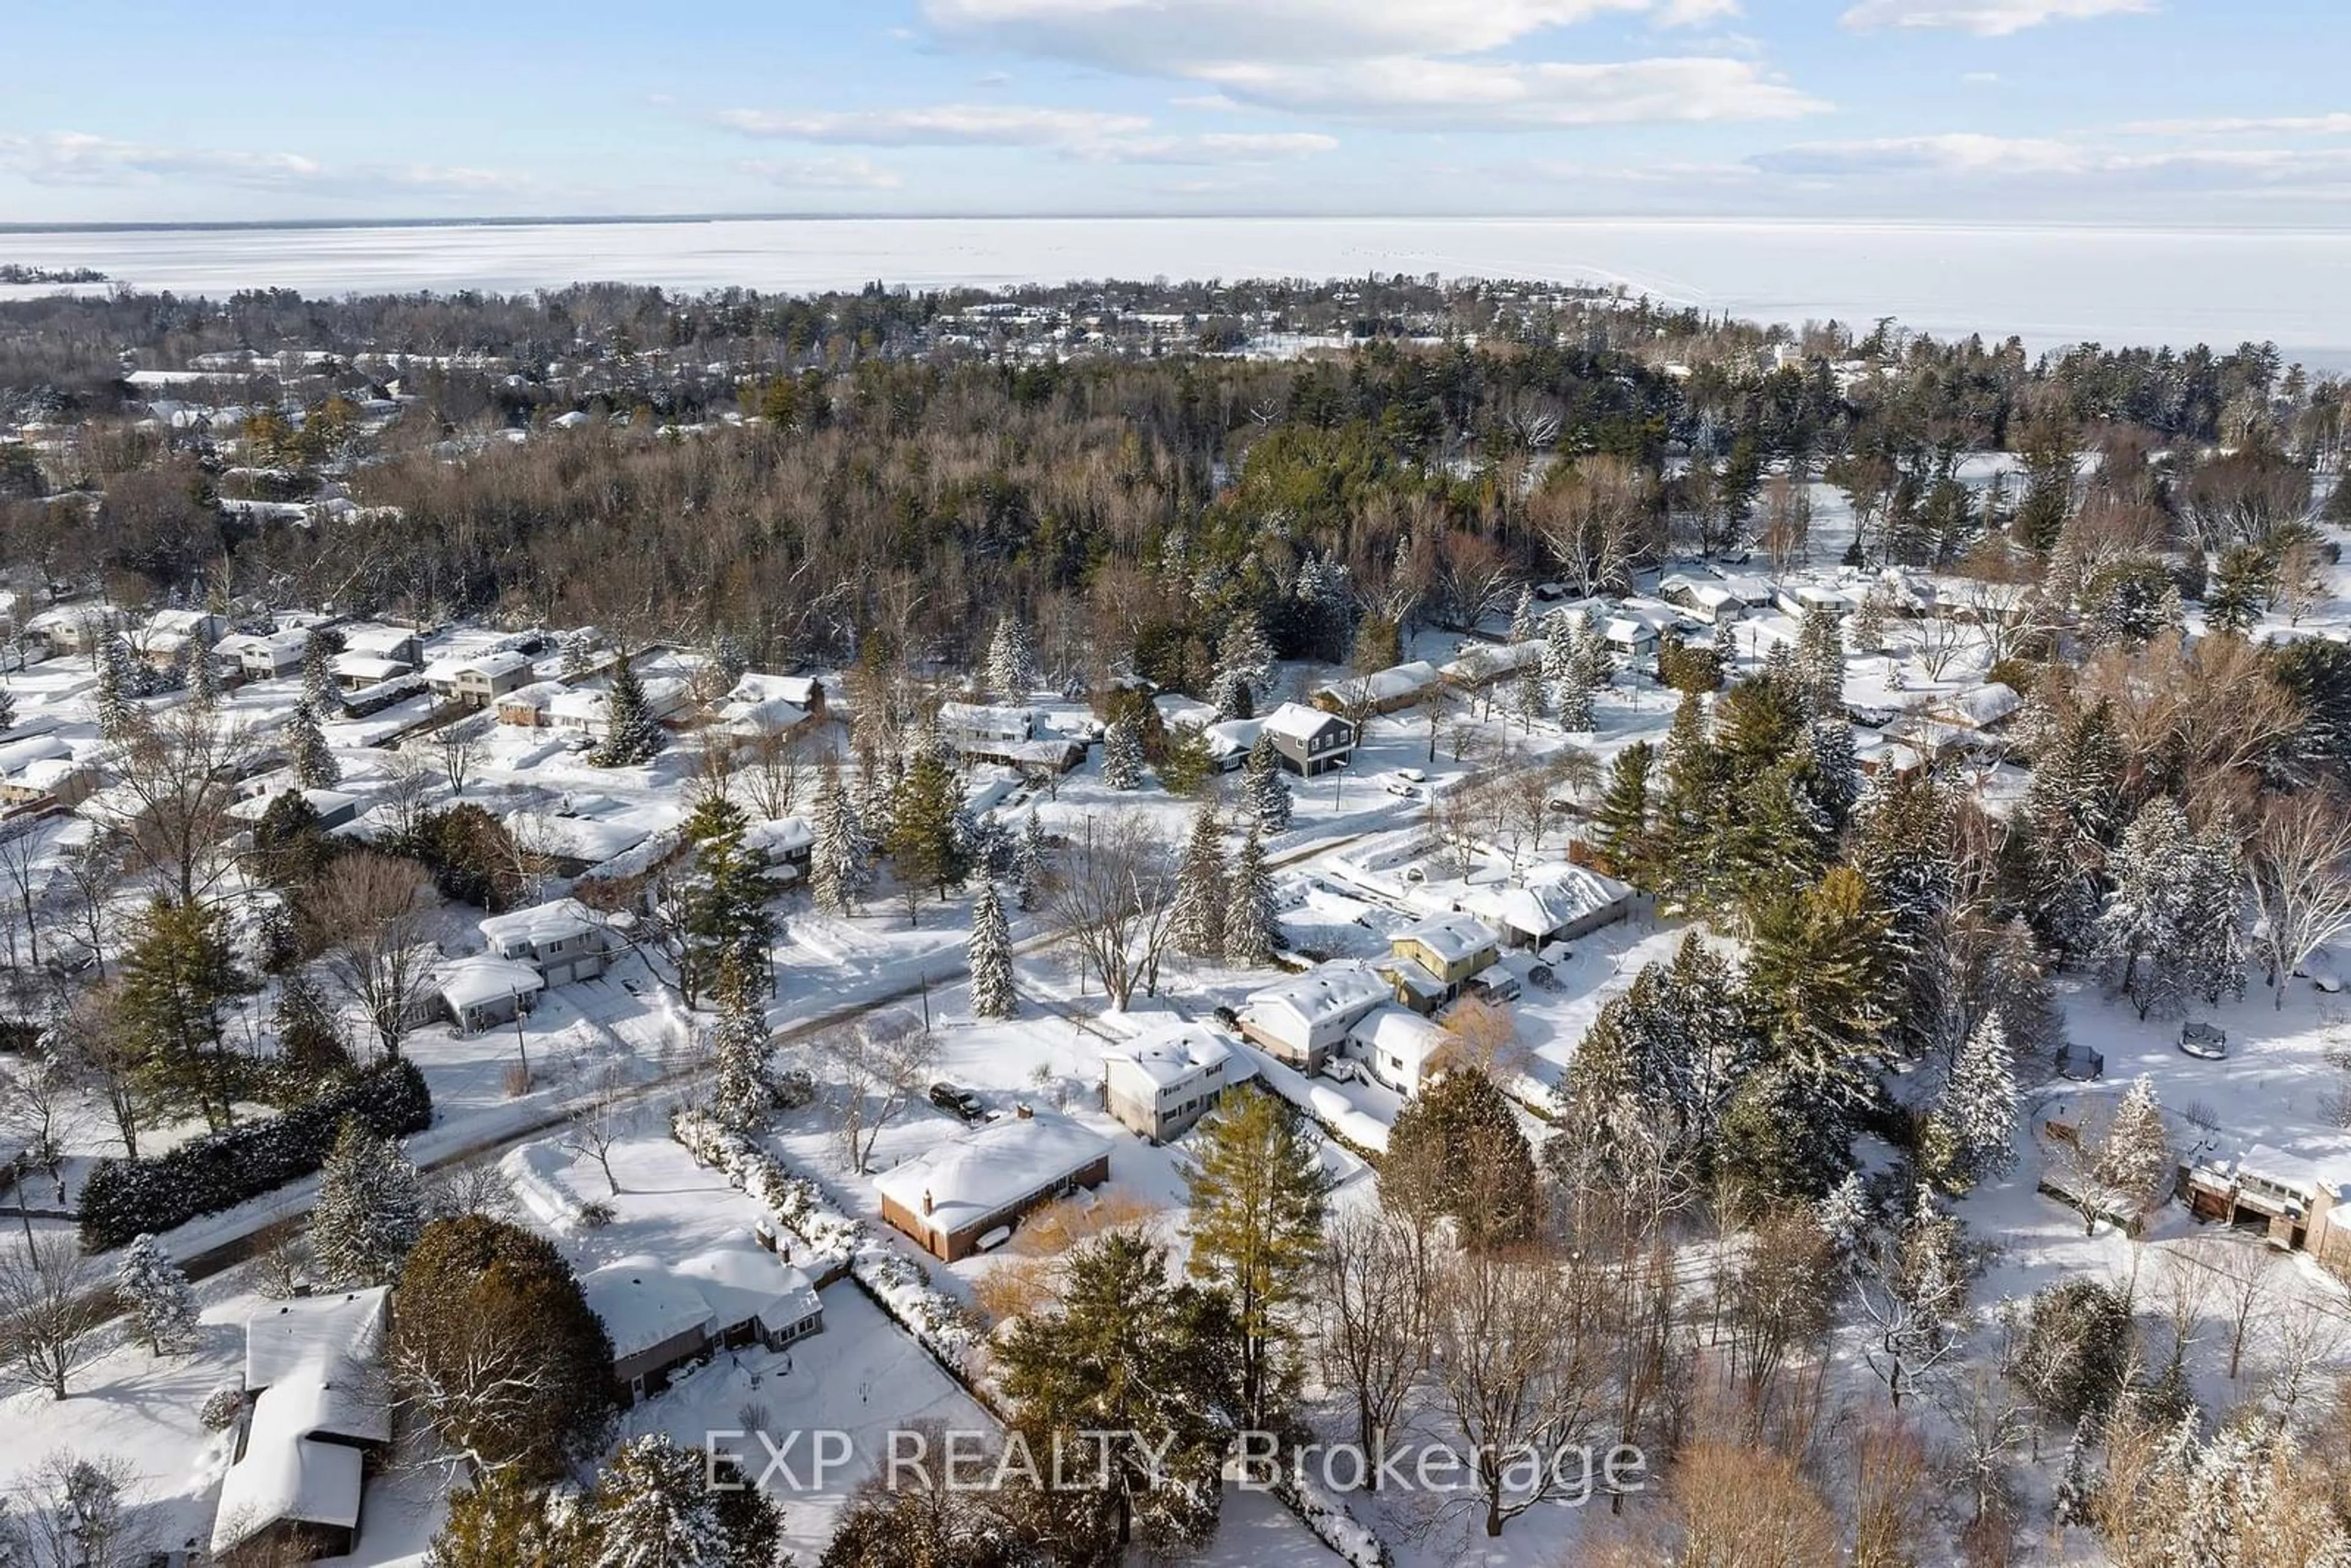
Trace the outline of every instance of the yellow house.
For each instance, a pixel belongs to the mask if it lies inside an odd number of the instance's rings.
[[[1480,921],[1460,914],[1434,916],[1392,935],[1390,958],[1378,967],[1394,986],[1398,1002],[1426,1015],[1457,997],[1465,982],[1498,960],[1499,936]]]

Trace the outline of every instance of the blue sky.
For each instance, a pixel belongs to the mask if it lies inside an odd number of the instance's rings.
[[[1870,216],[2332,225],[2351,222],[2351,14],[2344,0],[700,0],[670,7],[584,0],[559,7],[416,0],[358,8],[254,0],[229,10],[135,0],[110,5],[26,6],[0,26],[12,66],[0,101],[0,223],[736,212],[899,214],[1479,214]]]

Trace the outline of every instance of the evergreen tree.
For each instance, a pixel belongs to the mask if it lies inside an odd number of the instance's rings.
[[[624,655],[615,660],[607,695],[606,727],[603,737],[587,757],[592,766],[610,768],[634,766],[650,760],[663,749],[666,738],[650,706],[638,674]]]
[[[745,954],[730,952],[721,963],[716,992],[720,1012],[709,1036],[714,1071],[710,1114],[723,1128],[748,1134],[765,1124],[776,1103],[768,1068],[773,1047],[760,998],[760,986],[748,973]]]
[[[1137,727],[1132,719],[1123,716],[1110,723],[1104,732],[1102,773],[1105,787],[1125,792],[1139,788],[1143,781],[1144,760],[1144,751]]]
[[[896,874],[909,885],[928,884],[935,886],[943,899],[950,886],[961,881],[965,872],[960,861],[956,821],[963,799],[953,772],[935,752],[925,747],[913,758],[893,796],[888,848]]]
[[[2024,909],[2042,939],[2064,956],[2093,946],[2100,872],[2108,849],[2119,829],[2122,758],[2110,708],[2103,700],[2066,715],[2037,754],[2027,789],[2011,820],[2007,852],[2016,905]]]
[[[1652,820],[1646,862],[1654,892],[1677,904],[1707,897],[1719,885],[1721,865],[1712,854],[1712,841],[1729,781],[1726,766],[1708,736],[1704,698],[1694,693],[1684,695],[1665,740],[1662,757],[1662,785]]]
[[[238,966],[220,912],[201,905],[157,900],[137,920],[122,956],[110,1020],[137,1060],[140,1086],[173,1114],[200,1113],[214,1132],[229,1126],[245,1082],[246,1059],[230,1048],[225,1033],[224,1009],[228,1001],[256,988]]]
[[[2062,1458],[2053,1494],[2054,1521],[2062,1527],[2085,1524],[2091,1521],[2096,1482],[2090,1468],[2089,1449],[2095,1437],[2096,1424],[2095,1418],[2085,1414],[2075,1425]]]
[[[545,1239],[488,1216],[467,1215],[428,1223],[401,1271],[387,1359],[396,1389],[454,1451],[486,1468],[512,1467],[524,1480],[553,1480],[600,1445],[614,1403],[612,1343],[560,1253]]]
[[[219,673],[209,650],[198,647],[190,661],[186,685],[188,705],[198,714],[210,715],[217,710],[222,695]]]
[[[5,686],[0,686],[0,733],[4,733],[15,726],[16,716],[16,700],[13,691]]]
[[[2013,1073],[2011,1047],[1998,1014],[1992,1014],[1976,1028],[1958,1051],[1950,1075],[1932,1108],[1922,1137],[1921,1162],[1929,1176],[1947,1192],[1963,1194],[1983,1180],[2005,1175],[2014,1166],[2018,1091]]]
[[[585,677],[594,664],[600,640],[594,628],[581,627],[566,630],[558,637],[559,657],[559,679],[568,683]]]
[[[1224,955],[1229,891],[1223,831],[1213,802],[1198,808],[1178,871],[1167,935],[1178,950],[1196,957],[1215,959]]]
[[[745,843],[749,823],[747,812],[722,794],[710,793],[698,801],[681,831],[693,851],[690,862],[664,891],[660,905],[673,925],[679,988],[685,1004],[691,1009],[719,976],[721,965],[732,956],[741,963],[737,978],[746,983],[766,973],[765,956],[775,931],[768,903],[772,888],[769,858],[765,849]]]
[[[722,697],[735,689],[748,671],[748,655],[740,639],[723,627],[713,629],[704,649],[704,662],[698,683],[709,692],[712,700]]]
[[[510,1468],[475,1471],[469,1483],[450,1493],[445,1519],[432,1541],[426,1562],[428,1568],[516,1568],[578,1562],[580,1532],[573,1526],[576,1511],[563,1520],[551,1516],[545,1497]]]
[[[1025,702],[1037,687],[1039,679],[1033,649],[1025,625],[1016,615],[1008,612],[998,619],[988,646],[986,665],[986,679],[988,689],[998,700],[1015,703]]]
[[[2210,1003],[2242,993],[2245,955],[2242,896],[2243,873],[2235,846],[2221,831],[2192,837],[2185,814],[2168,796],[2150,800],[2122,836],[2105,868],[2115,883],[2092,936],[2112,987],[2130,997],[2142,1019],[2156,1010],[2176,1011],[2193,997]]]
[[[1539,664],[1528,664],[1520,666],[1512,682],[1512,706],[1524,731],[1531,733],[1535,720],[1545,714],[1547,707],[1547,693]]]
[[[1222,1491],[1219,1472],[1239,1400],[1235,1352],[1239,1332],[1223,1293],[1170,1281],[1165,1250],[1127,1231],[1113,1229],[1066,1254],[1058,1301],[1016,1318],[997,1348],[1003,1391],[1019,1407],[1018,1427],[1041,1453],[1058,1437],[1088,1456],[1081,1495],[1085,1539],[1063,1542],[1066,1561],[1116,1563],[1132,1539],[1158,1554],[1194,1551],[1214,1532]]]
[[[996,883],[991,879],[984,881],[973,904],[973,925],[967,950],[972,987],[972,1010],[976,1018],[1000,1019],[1015,1016],[1018,1003],[1008,923]]]
[[[1647,741],[1634,741],[1623,748],[1613,762],[1606,785],[1592,818],[1591,842],[1600,869],[1608,874],[1648,886],[1651,878],[1649,781],[1654,751]]]
[[[1282,764],[1270,735],[1261,733],[1249,753],[1244,769],[1243,795],[1259,833],[1270,837],[1287,831],[1291,821],[1292,796]]]
[[[580,1510],[580,1568],[748,1568],[729,1539],[702,1452],[680,1448],[665,1433],[654,1432],[630,1438],[605,1462]]]
[[[811,894],[818,908],[832,915],[848,915],[855,911],[871,880],[871,850],[838,772],[828,768],[815,803],[814,842],[811,850],[810,877]]]
[[[1800,624],[1796,657],[1801,693],[1805,707],[1813,716],[1842,716],[1844,710],[1843,691],[1845,669],[1845,650],[1837,612],[1824,604],[1808,605]]]
[[[1270,967],[1281,939],[1271,874],[1268,869],[1259,834],[1254,830],[1246,837],[1229,878],[1229,900],[1223,923],[1223,957],[1229,966],[1241,968]]]
[[[1861,782],[1851,725],[1841,716],[1815,719],[1807,731],[1808,776],[1805,789],[1811,803],[1834,839],[1842,835],[1860,795]]]
[[[1050,869],[1050,851],[1040,819],[1033,807],[1028,813],[1014,850],[1012,873],[1020,910],[1031,913],[1041,906]]]
[[[1161,783],[1172,794],[1186,798],[1197,797],[1216,778],[1217,768],[1204,728],[1190,725],[1170,726],[1157,769]]]
[[[119,636],[110,632],[100,646],[94,666],[96,680],[93,700],[97,730],[103,740],[118,745],[128,739],[137,725],[140,711],[131,704],[135,689],[125,677],[129,655]]]
[[[1216,675],[1217,701],[1226,719],[1243,719],[1254,716],[1273,693],[1278,672],[1275,653],[1254,615],[1243,614],[1229,624],[1218,644]]]
[[[339,648],[340,637],[322,630],[314,630],[305,638],[300,668],[302,705],[318,716],[340,710],[340,694],[331,662]]]
[[[1508,633],[1508,642],[1514,646],[1532,642],[1536,635],[1536,621],[1533,609],[1533,597],[1531,586],[1521,585],[1515,601]]]
[[[419,1173],[396,1146],[354,1117],[346,1117],[323,1168],[310,1226],[311,1254],[323,1278],[337,1285],[371,1285],[391,1282],[416,1241],[425,1221],[425,1204]]]
[[[1322,1167],[1316,1144],[1290,1102],[1270,1092],[1239,1088],[1228,1092],[1192,1142],[1196,1164],[1186,1177],[1190,1236],[1189,1273],[1222,1288],[1230,1299],[1239,1332],[1241,1411],[1249,1430],[1271,1431],[1288,1416],[1298,1389],[1308,1306],[1322,1243],[1322,1225],[1331,1178]]]
[[[1883,653],[1886,643],[1886,621],[1891,610],[1888,595],[1881,583],[1873,581],[1869,584],[1846,628],[1853,651],[1865,655]]]
[[[1824,1095],[1855,1103],[1865,1095],[1866,1081],[1857,1064],[1880,1049],[1895,1020],[1891,1011],[1893,960],[1888,917],[1876,904],[1860,873],[1843,865],[1829,872],[1817,885],[1768,905],[1757,916],[1748,975],[1766,1027],[1792,1071]]]
[[[2128,1206],[2149,1202],[2168,1187],[2175,1159],[2152,1079],[2142,1073],[2126,1091],[2096,1146],[2093,1176],[2097,1185]]]
[[[154,1236],[141,1233],[124,1252],[115,1285],[137,1329],[138,1335],[155,1355],[193,1348],[199,1329],[200,1311],[186,1276]]]
[[[2212,574],[2205,600],[2205,620],[2213,632],[2243,634],[2258,622],[2270,597],[2275,578],[2274,563],[2265,551],[2254,546],[2237,546],[2224,552]]]
[[[297,781],[305,789],[330,789],[340,780],[340,767],[326,740],[317,715],[307,701],[297,704],[288,720],[285,733],[287,749]]]
[[[1543,1198],[1531,1151],[1507,1097],[1482,1071],[1468,1068],[1447,1071],[1402,1108],[1393,1126],[1382,1183],[1383,1200],[1416,1218],[1450,1217],[1462,1246],[1478,1251],[1515,1244],[1530,1237],[1539,1220]]]

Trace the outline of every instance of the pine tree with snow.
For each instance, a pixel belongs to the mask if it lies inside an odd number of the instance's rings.
[[[1958,1051],[1949,1076],[1930,1113],[1923,1135],[1921,1160],[1929,1176],[1947,1192],[1962,1195],[1983,1180],[2005,1175],[2014,1166],[2018,1089],[2013,1076],[2011,1046],[1997,1013],[1987,1016]]]
[[[309,1228],[313,1259],[323,1278],[336,1285],[369,1285],[390,1282],[416,1242],[428,1216],[419,1172],[396,1145],[354,1118],[346,1117],[323,1167]]]
[[[2211,1003],[2242,993],[2245,956],[2241,863],[2235,845],[2219,830],[2193,837],[2183,811],[2168,797],[2156,797],[2139,812],[2106,864],[2114,883],[2093,935],[2112,986],[2131,998],[2142,1018],[2156,1010],[2175,1010],[2193,997]]]
[[[1808,605],[1800,622],[1796,656],[1799,686],[1813,716],[1835,716],[1844,712],[1843,691],[1845,670],[1845,648],[1836,611],[1824,604]]]
[[[2168,1187],[2176,1164],[2153,1080],[2143,1073],[2126,1090],[2095,1149],[2090,1175],[2095,1185],[2126,1214],[2137,1214],[2159,1199]]]
[[[1871,1228],[1875,1215],[1861,1172],[1855,1170],[1847,1172],[1840,1183],[1814,1206],[1813,1218],[1823,1237],[1842,1258],[1852,1258]]]
[[[1886,620],[1891,609],[1887,595],[1881,584],[1874,582],[1868,586],[1848,625],[1851,645],[1855,652],[1867,655],[1882,653],[1886,643]]]
[[[776,1102],[768,1068],[773,1048],[758,986],[746,973],[743,955],[730,952],[721,961],[714,993],[720,1011],[709,1035],[714,1073],[710,1114],[718,1124],[732,1132],[748,1134],[765,1124]]]
[[[1539,664],[1528,664],[1520,667],[1513,681],[1512,706],[1523,729],[1531,733],[1535,720],[1545,715],[1548,706],[1546,690]]]
[[[998,700],[1011,703],[1026,702],[1039,682],[1034,653],[1027,629],[1017,616],[1008,612],[998,619],[987,653],[985,677],[987,689]]]
[[[303,704],[320,715],[333,711],[340,706],[339,689],[331,664],[340,639],[323,631],[314,630],[305,638],[301,661],[301,692]]]
[[[838,771],[828,767],[815,803],[814,841],[811,850],[810,877],[811,894],[818,908],[832,915],[854,913],[871,882],[871,849]]]
[[[1224,960],[1231,967],[1245,968],[1263,968],[1273,965],[1280,936],[1273,883],[1258,831],[1248,835],[1229,877],[1230,894],[1224,926]]]
[[[1213,803],[1199,807],[1179,869],[1169,917],[1168,936],[1178,950],[1194,956],[1210,959],[1220,957],[1225,950],[1228,905],[1230,897],[1223,830]]]
[[[737,1568],[738,1558],[720,1509],[723,1494],[710,1487],[703,1453],[681,1448],[663,1432],[631,1438],[606,1462],[581,1507],[585,1536],[580,1568]]]
[[[208,716],[218,708],[222,695],[219,673],[210,651],[199,648],[191,663],[186,685],[188,705],[195,713]]]
[[[972,986],[972,1011],[977,1019],[1008,1019],[1018,1012],[1018,1001],[1008,920],[996,883],[991,879],[984,881],[972,906],[972,930],[967,942],[967,954]]]
[[[100,646],[95,664],[94,709],[97,729],[102,739],[118,745],[127,739],[137,726],[139,711],[131,703],[135,689],[125,676],[129,655],[119,636],[110,632]]]
[[[1274,690],[1278,669],[1275,653],[1254,615],[1243,614],[1231,622],[1219,643],[1216,670],[1216,700],[1227,719],[1250,718],[1262,707]]]
[[[1024,912],[1033,912],[1041,906],[1050,869],[1050,852],[1041,822],[1033,808],[1028,814],[1015,846],[1011,875],[1017,892],[1018,906]]]
[[[2249,946],[2244,910],[2245,873],[2239,848],[2222,822],[2217,821],[2192,844],[2190,862],[2178,891],[2179,911],[2177,928],[2179,945],[2176,956],[2183,992],[2211,1006],[2243,996]]]
[[[1507,637],[1512,646],[1532,642],[1536,634],[1536,621],[1533,609],[1533,599],[1531,587],[1521,585],[1516,599]]]
[[[662,750],[666,738],[652,711],[638,675],[625,656],[616,660],[607,695],[605,736],[587,758],[592,766],[607,768],[628,767],[646,762]]]
[[[576,681],[585,676],[593,666],[599,645],[598,632],[590,626],[569,629],[559,635],[559,678],[565,682]]]
[[[15,726],[16,715],[16,701],[13,691],[4,686],[0,686],[0,733],[4,733]]]
[[[154,1236],[141,1233],[125,1251],[119,1271],[116,1287],[137,1327],[138,1334],[155,1355],[193,1349],[199,1327],[199,1307],[186,1276]]]
[[[1603,795],[1593,812],[1590,839],[1601,870],[1611,876],[1646,883],[1649,848],[1650,826],[1649,783],[1654,750],[1647,741],[1634,741],[1620,751],[1612,765]]]
[[[1807,731],[1807,747],[1811,766],[1804,781],[1807,797],[1824,820],[1832,835],[1842,833],[1858,800],[1862,783],[1851,725],[1842,715],[1813,719]]]
[[[317,714],[306,701],[298,703],[287,722],[285,734],[287,755],[298,783],[304,789],[326,789],[333,788],[340,779],[340,765],[326,740]]]
[[[2089,1523],[2096,1482],[2090,1468],[2089,1450],[2095,1438],[2095,1416],[2085,1413],[2077,1423],[2064,1455],[2053,1496],[2054,1521],[2061,1528]]]
[[[747,672],[749,665],[748,654],[740,639],[726,629],[720,627],[711,634],[705,647],[705,666],[709,685],[721,696],[733,690]]]
[[[1139,732],[1133,719],[1123,716],[1112,722],[1105,729],[1102,774],[1105,787],[1123,791],[1137,789],[1143,782],[1144,758]]]
[[[1270,734],[1261,732],[1248,755],[1244,771],[1243,794],[1249,810],[1261,835],[1273,836],[1288,830],[1290,823],[1293,805],[1291,792],[1278,752]]]

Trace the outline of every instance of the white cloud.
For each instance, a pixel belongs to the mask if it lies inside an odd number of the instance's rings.
[[[889,191],[901,188],[904,182],[897,172],[858,155],[845,155],[809,160],[739,160],[735,166],[738,170],[787,189]]]
[[[1074,156],[1104,162],[1183,165],[1260,163],[1331,152],[1341,145],[1336,138],[1320,133],[1298,132],[1290,133],[1214,133],[1194,136],[1166,136],[1123,138],[1069,149]]]
[[[2059,20],[2084,20],[2111,16],[2148,14],[2158,8],[2154,0],[1861,0],[1843,16],[1843,25],[1852,29],[1920,28],[1963,30],[1985,37],[2004,37]]]
[[[1215,61],[1286,61],[1308,63],[1416,54],[1450,55],[1487,52],[1538,33],[1608,16],[1646,16],[1664,26],[1694,25],[1737,13],[1734,0],[923,0],[923,15],[945,34],[979,42],[1152,74],[1187,74],[1190,67]]]
[[[1921,173],[1958,183],[2042,190],[2074,188],[2095,197],[2148,191],[2191,192],[2216,196],[2256,195],[2281,186],[2332,188],[2351,180],[2351,149],[2187,149],[2152,152],[2123,152],[2078,141],[1957,133],[1951,134],[1798,145],[1748,160],[1758,171],[1801,180],[1862,183],[1879,176],[1912,181]]]
[[[1050,147],[1146,132],[1152,124],[1145,117],[1051,108],[981,105],[946,105],[902,110],[787,113],[748,110],[721,110],[718,122],[747,135],[812,142],[870,146],[982,145]]]
[[[1783,119],[1821,111],[1829,105],[1771,78],[1750,62],[1693,56],[1604,64],[1488,62],[1388,57],[1331,65],[1232,64],[1206,68],[1200,74],[1233,99],[1257,108],[1422,129],[1532,129],[1635,122]]]
[[[534,184],[526,177],[496,171],[418,163],[329,164],[296,153],[156,147],[78,132],[0,135],[0,168],[37,184],[63,186],[135,186],[173,182],[257,191],[298,192],[323,197],[406,193],[423,196],[474,195],[526,192]]]
[[[2120,127],[2121,134],[2141,136],[2185,137],[2257,133],[2338,135],[2351,134],[2351,113],[2335,113],[2320,115],[2259,118],[2222,118],[2137,122]]]

